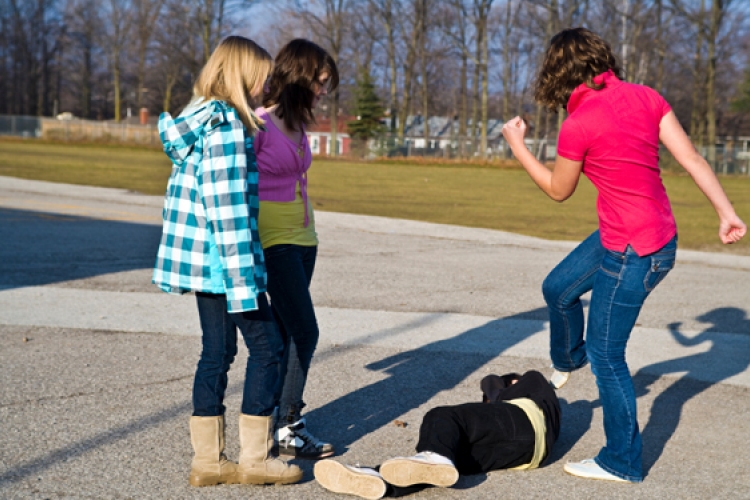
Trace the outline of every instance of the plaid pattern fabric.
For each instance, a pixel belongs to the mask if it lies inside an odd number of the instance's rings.
[[[163,211],[163,230],[152,281],[165,292],[181,294],[191,291],[226,294],[229,313],[257,310],[257,295],[266,291],[267,280],[264,259],[257,226],[259,205],[258,194],[258,176],[252,137],[246,137],[246,131],[235,110],[222,101],[209,101],[187,109],[175,120],[166,112],[159,118],[159,129],[165,152],[174,163],[168,184]]]

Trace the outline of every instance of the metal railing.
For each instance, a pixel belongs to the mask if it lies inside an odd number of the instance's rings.
[[[481,157],[480,140],[474,137],[456,137],[452,138],[436,137],[426,139],[411,137],[401,139],[391,135],[383,135],[368,141],[366,147],[362,141],[352,141],[352,151],[360,156],[377,157],[426,157],[450,159],[477,159]],[[717,174],[732,175],[750,175],[750,139],[745,138],[741,140],[727,141],[714,147],[713,155],[709,155],[709,147],[705,146],[698,148],[703,157],[707,159]],[[551,162],[555,159],[557,152],[556,140],[526,138],[526,145],[540,161]],[[500,138],[488,142],[484,157],[489,160],[508,159],[513,157],[510,149],[504,139]],[[682,169],[663,145],[660,149],[660,165],[664,170],[677,171]]]
[[[112,142],[149,145],[159,145],[160,141],[157,126],[152,124],[147,125],[76,119],[60,120],[51,118],[28,116],[0,115],[0,135],[70,141]],[[477,159],[482,158],[479,137],[408,137],[401,139],[394,135],[382,135],[367,142],[352,140],[351,149],[354,155],[362,157],[421,157],[441,159]],[[716,173],[727,175],[750,175],[750,139],[745,138],[716,145],[711,156],[707,145],[698,149],[705,158],[712,158],[712,167]],[[553,162],[557,153],[556,140],[526,138],[527,147],[542,161]],[[488,143],[484,158],[492,160],[513,158],[510,150],[503,138],[493,138]],[[660,150],[660,164],[663,169],[677,171],[682,169],[663,146]]]

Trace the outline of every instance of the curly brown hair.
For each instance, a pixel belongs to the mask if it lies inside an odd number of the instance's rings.
[[[309,125],[315,122],[313,111],[313,104],[316,86],[320,84],[318,80],[325,72],[330,77],[328,90],[333,91],[339,86],[339,76],[336,64],[332,57],[321,47],[307,39],[294,39],[285,45],[276,56],[274,68],[268,83],[269,91],[264,97],[263,104],[267,108],[278,104],[277,114],[284,122],[287,128],[291,130],[300,130],[300,124]]]
[[[618,78],[622,78],[622,72],[611,47],[605,40],[595,33],[585,28],[566,29],[553,36],[547,49],[544,61],[536,80],[534,94],[535,100],[549,109],[554,111],[566,105],[574,89],[585,82],[588,87],[599,90],[605,85],[595,85],[593,78],[611,69]]]

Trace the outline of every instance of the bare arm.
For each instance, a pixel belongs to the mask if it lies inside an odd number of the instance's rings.
[[[502,132],[513,153],[536,184],[552,199],[559,202],[565,201],[573,194],[577,186],[582,167],[582,162],[571,160],[558,156],[552,171],[547,168],[529,151],[524,142],[524,138],[526,130],[526,123],[519,117],[515,117],[503,125]]]
[[[698,187],[708,199],[719,217],[719,237],[723,244],[729,244],[739,241],[746,233],[747,228],[745,224],[736,214],[732,205],[711,168],[706,161],[696,150],[673,112],[671,111],[662,118],[660,125],[660,139],[674,157],[691,176]]]

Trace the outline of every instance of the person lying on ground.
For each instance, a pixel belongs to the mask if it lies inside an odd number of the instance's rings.
[[[384,496],[398,497],[420,490],[428,486],[449,487],[455,484],[461,474],[469,475],[504,469],[525,470],[539,467],[548,456],[559,435],[560,427],[560,405],[554,389],[541,373],[532,370],[523,374],[489,375],[480,382],[484,401],[438,407],[427,412],[420,426],[419,439],[414,456],[391,458],[375,468],[346,465],[330,459],[317,462],[314,469],[315,478],[322,487],[333,492],[348,494],[370,499],[378,499]]]

